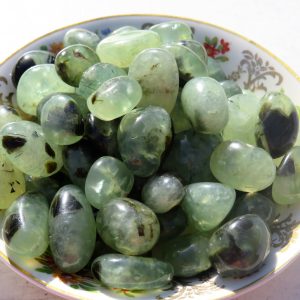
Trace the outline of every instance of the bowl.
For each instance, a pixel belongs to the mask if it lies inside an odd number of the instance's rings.
[[[41,256],[34,259],[26,259],[7,253],[4,242],[0,238],[0,257],[11,269],[32,283],[64,298],[71,299],[122,299],[129,297],[135,297],[139,299],[164,299],[168,300],[183,299],[231,299],[255,288],[273,278],[300,254],[300,205],[294,205],[286,207],[278,207],[276,221],[271,228],[272,234],[272,251],[266,262],[258,272],[241,279],[222,279],[213,270],[190,279],[175,279],[167,289],[148,292],[137,292],[120,289],[109,290],[99,285],[92,277],[88,270],[84,270],[76,274],[63,274],[57,269],[48,251]],[[300,105],[300,79],[290,68],[268,51],[247,38],[215,25],[200,21],[167,16],[141,15],[123,15],[106,17],[79,23],[47,34],[30,43],[7,58],[0,66],[0,101],[4,103],[10,103],[15,101],[15,92],[10,75],[12,69],[19,56],[26,51],[37,49],[43,49],[57,53],[63,46],[62,41],[65,32],[71,28],[78,27],[89,29],[104,37],[117,28],[126,25],[131,25],[141,28],[146,28],[153,24],[175,19],[179,19],[189,24],[193,30],[195,39],[203,43],[207,49],[208,55],[220,61],[228,77],[239,83],[241,87],[253,91],[261,96],[268,91],[283,89],[296,105]],[[4,212],[0,211],[0,221],[2,220]]]

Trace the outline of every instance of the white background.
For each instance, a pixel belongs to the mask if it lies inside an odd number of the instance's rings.
[[[267,48],[300,74],[300,0],[295,0],[250,0],[246,1],[240,0],[208,0],[204,1],[180,0],[139,0],[110,0],[106,1],[94,0],[52,0],[48,1],[36,0],[19,1],[15,0],[1,0],[0,5],[0,62],[13,52],[32,40],[52,30],[78,22],[109,15],[139,13],[173,15],[197,19],[213,23],[237,32],[251,39]],[[270,282],[246,295],[239,297],[238,300],[293,300],[300,299],[300,286],[299,282],[300,258]],[[59,299],[29,284],[0,263],[0,299],[10,300],[19,299],[26,300]]]

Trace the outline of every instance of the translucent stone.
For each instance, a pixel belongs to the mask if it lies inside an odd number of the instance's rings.
[[[21,196],[6,210],[4,220],[3,219],[2,235],[7,247],[12,251],[22,256],[31,257],[36,257],[42,255],[46,250],[49,244],[48,231],[48,212],[49,210],[47,201],[43,195],[36,193],[27,192]]]
[[[119,33],[124,33],[132,31],[138,30],[138,28],[133,26],[123,26],[121,27],[120,27],[116,29],[112,32],[111,31],[110,35],[121,34]]]
[[[14,167],[6,157],[2,154],[0,154],[0,191],[1,195],[0,202],[0,209],[7,209],[15,199],[25,192],[26,188],[24,175],[18,169]]]
[[[234,189],[222,184],[218,183],[200,182],[202,183],[197,183],[191,184],[185,187],[185,195],[181,205],[186,214],[191,226],[200,231],[209,231],[217,227],[225,218],[230,211],[234,204],[236,195]]]
[[[219,181],[238,190],[246,192],[254,192],[262,190],[266,188],[272,184],[275,178],[276,168],[270,155],[264,150],[239,141],[226,141],[217,146],[211,156],[210,163],[212,173]]]
[[[71,86],[78,87],[81,77],[84,71],[85,71],[94,64],[99,63],[99,59],[95,51],[88,47],[80,44],[75,44],[77,45],[72,45],[65,48],[60,51],[56,56],[55,62],[55,66],[57,73],[61,78],[65,82]]]
[[[207,63],[208,58],[207,53],[203,45],[199,42],[195,40],[180,40],[182,41],[178,41],[177,44],[182,45],[188,48],[198,55],[203,62]]]
[[[86,99],[98,89],[105,81],[115,77],[121,76],[125,76],[126,72],[122,69],[111,64],[101,63],[97,63],[89,68],[83,73],[79,83],[79,87],[75,92],[82,96]]]
[[[239,85],[235,81],[231,80],[223,80],[225,81],[221,81],[220,84],[223,88],[225,92],[227,97],[229,98],[235,95],[242,94],[242,90]]]
[[[175,135],[169,150],[162,164],[162,170],[173,174],[182,180],[184,184],[199,182],[215,181],[215,179],[211,172],[209,162],[211,155],[216,146],[220,144],[222,140],[220,136],[197,133],[192,130],[188,130]]]
[[[195,130],[199,132],[215,134],[220,132],[226,125],[228,121],[228,101],[224,90],[216,80],[208,77],[203,77],[201,78],[195,78],[189,81],[183,88],[181,97],[183,110],[191,122]]]
[[[111,35],[103,39],[98,45],[96,51],[102,63],[110,63],[117,66],[121,68],[127,68],[133,60],[136,55],[143,50],[149,48],[155,48],[161,46],[161,42],[160,38],[158,34],[152,31],[146,30],[133,30],[129,31],[126,31],[122,33],[116,34]]]
[[[184,195],[184,191],[183,186],[179,180],[175,176],[167,174],[153,177],[144,185],[142,192],[142,201],[156,213],[165,213],[172,209],[172,208],[180,203]]]
[[[63,41],[65,47],[70,46],[70,45],[81,44],[89,47],[94,50],[95,50],[100,40],[99,36],[95,33],[91,31],[81,28],[72,28],[65,33]]]
[[[216,232],[214,232],[210,240],[209,251],[210,257],[212,262],[220,275],[224,277],[242,277],[250,274],[256,271],[260,268],[270,252],[271,240],[271,235],[267,226],[263,220],[259,216],[248,214],[234,219],[220,227]]]
[[[94,251],[96,238],[96,228],[93,213],[91,207],[86,199],[84,194],[79,188],[74,185],[66,185],[59,190],[53,199],[50,207],[49,218],[49,229],[50,247],[55,264],[59,267],[60,270],[66,273],[73,273],[77,272],[87,265]]]
[[[260,107],[260,99],[253,93],[249,93],[245,94],[240,94],[230,97],[228,102],[229,110],[229,117],[228,122],[225,127],[222,135],[224,140],[238,140],[252,145],[256,145],[255,132],[256,125],[258,121],[258,115]]]
[[[98,118],[105,121],[110,121],[117,118],[122,116],[128,113],[138,104],[142,97],[142,90],[140,85],[135,79],[128,76],[119,76],[110,79],[106,81],[92,94],[90,96],[87,101],[88,107],[91,113]]]
[[[161,39],[164,43],[170,42],[174,42],[184,40],[191,40],[193,35],[192,32],[191,28],[186,24],[182,22],[178,21],[167,21],[169,22],[164,22],[154,25],[149,28],[150,30],[155,32],[158,33]]]
[[[135,109],[123,117],[120,124],[118,132],[118,145],[121,156],[126,165],[133,171],[134,175],[145,177],[150,176],[156,172],[160,164],[161,157],[170,141],[172,136],[171,127],[171,121],[168,113],[163,108],[152,106],[148,106],[148,107]]]
[[[16,93],[17,99],[17,103],[21,110],[30,115],[36,116],[37,112],[37,107],[40,101],[46,96],[53,93],[59,92],[70,93],[74,93],[74,87],[70,86],[63,82],[57,74],[55,68],[54,64],[44,64],[42,65],[34,66],[26,71],[22,76],[19,81]]]
[[[142,88],[143,93],[142,98],[138,105],[138,106],[143,107],[150,105],[160,106],[170,113],[175,105],[179,84],[179,76],[176,61],[171,53],[163,49],[151,48],[152,49],[147,49],[139,53],[132,62],[129,67],[128,76],[134,78],[138,81]]]
[[[113,157],[103,156],[94,162],[89,171],[86,180],[85,186],[85,190],[86,196],[91,205],[99,209],[106,203],[115,198],[120,197],[126,196],[130,191],[133,185],[134,179],[132,172],[129,170],[123,162]]]
[[[21,121],[21,117],[20,117],[15,109],[9,106],[5,105],[0,105],[0,129],[5,125],[8,123],[17,121]]]
[[[152,249],[159,237],[160,232],[160,228],[158,220],[154,212],[149,208],[140,202],[127,198],[117,198],[109,201],[98,211],[96,221],[97,230],[101,238],[107,245],[121,253],[127,255],[140,255],[145,253]]]
[[[16,88],[21,77],[24,73],[25,71],[34,66],[42,64],[54,64],[55,59],[55,55],[50,52],[46,51],[38,50],[33,50],[25,53],[19,58],[17,62],[12,71],[11,77],[13,83]]]
[[[187,81],[195,77],[200,77],[209,75],[208,74],[206,63],[201,60],[199,56],[187,47],[182,45],[172,44],[164,44],[162,47],[167,50],[172,54],[173,54],[176,60],[179,72],[180,80]]]
[[[272,188],[272,196],[274,201],[279,204],[284,205],[298,203],[300,202],[300,146],[295,146],[285,155],[282,161],[277,170],[276,176]]]
[[[186,277],[190,277],[209,269],[211,265],[208,254],[208,249],[209,243],[208,239],[198,234],[187,235],[178,237],[169,241],[163,243],[159,243],[154,249],[154,256],[159,259],[167,263],[171,264],[174,270],[174,276]]]
[[[220,62],[210,57],[208,57],[207,66],[208,72],[208,76],[220,82],[227,80],[227,77],[224,71],[223,70]]]
[[[104,285],[111,288],[119,288],[129,290],[145,290],[163,288],[172,280],[173,274],[173,269],[171,265],[153,258],[127,256],[119,254],[107,254],[97,258],[92,264],[92,272],[95,278],[99,280]]]
[[[60,147],[49,143],[46,141],[40,125],[29,121],[20,121],[16,122],[10,123],[0,129],[0,149],[14,166],[24,173],[36,177],[47,177],[59,171],[62,166],[62,155]]]
[[[285,154],[288,150],[292,148],[296,141],[298,133],[299,123],[296,107],[295,106],[289,97],[284,94],[282,90],[281,92],[273,92],[266,95],[264,97],[261,101],[261,108],[259,114],[259,121],[257,126],[256,135],[257,145],[263,148],[270,153],[273,158],[277,158]]]

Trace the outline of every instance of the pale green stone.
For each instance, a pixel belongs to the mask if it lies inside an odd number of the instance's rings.
[[[144,107],[149,105],[162,106],[167,112],[171,112],[175,104],[179,86],[179,76],[176,61],[171,53],[163,49],[151,48],[143,51],[136,56],[129,67],[128,75],[138,81],[142,88],[143,94],[142,98],[138,105],[140,107]]]
[[[21,118],[18,114],[15,109],[9,106],[4,105],[0,105],[0,128],[7,124],[8,123],[17,121],[21,121]]]
[[[238,190],[246,192],[254,192],[262,190],[266,188],[272,184],[275,178],[276,168],[271,156],[263,149],[238,141],[226,141],[217,146],[211,156],[210,163],[212,173],[219,181]]]
[[[208,58],[206,50],[203,45],[199,42],[195,40],[180,40],[182,41],[178,41],[177,44],[182,45],[189,48],[191,50],[198,55],[201,60],[206,63],[207,63]]]
[[[228,186],[218,183],[201,182],[188,185],[185,189],[185,195],[181,205],[187,216],[191,226],[200,231],[209,231],[217,227],[225,218],[233,206],[236,197],[235,190]]]
[[[123,68],[127,68],[133,60],[136,55],[143,50],[149,48],[161,47],[161,42],[160,38],[158,34],[152,31],[146,30],[133,30],[122,33],[112,35],[105,38],[98,44],[96,51],[101,61],[105,63],[110,63],[119,67]]]
[[[35,66],[27,70],[22,76],[19,81],[16,93],[17,99],[17,103],[21,110],[30,115],[36,116],[37,112],[37,107],[40,101],[46,96],[53,93],[59,92],[72,93],[76,90],[71,86],[63,82],[56,72],[54,64],[44,64]]]
[[[72,28],[65,33],[63,41],[65,47],[72,45],[78,44],[82,44],[91,48],[95,50],[100,40],[99,36],[95,33],[91,31],[81,28]]]
[[[85,188],[85,192],[87,199],[91,205],[99,209],[100,209],[102,205],[112,199],[125,196],[131,191],[134,181],[134,177],[132,173],[126,166],[123,162],[113,157],[104,156],[95,161],[91,167],[86,179]]]
[[[208,72],[208,76],[220,82],[228,79],[225,73],[222,68],[221,63],[215,59],[208,57],[207,66]]]
[[[109,36],[114,35],[127,32],[138,30],[138,28],[133,26],[123,26],[118,28],[109,34],[111,35]]]
[[[128,113],[138,104],[142,97],[142,91],[141,87],[138,82],[134,79],[128,76],[119,76],[110,79],[106,81],[88,98],[87,103],[89,109],[92,114],[98,118],[105,121],[110,121],[122,116]]]

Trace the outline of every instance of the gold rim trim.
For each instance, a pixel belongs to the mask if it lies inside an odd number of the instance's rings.
[[[0,63],[0,67],[20,51],[31,45],[39,40],[49,36],[62,30],[96,21],[122,17],[153,17],[170,18],[184,20],[206,25],[222,30],[231,34],[237,36],[258,48],[269,55],[280,64],[300,83],[300,76],[287,64],[270,51],[264,47],[250,39],[241,34],[231,30],[215,24],[208,22],[191,18],[172,15],[154,14],[123,14],[119,15],[113,15],[91,19],[80,22],[77,22],[70,25],[64,26],[58,29],[51,31],[44,35],[38,37],[25,45],[14,52],[1,62]],[[287,266],[295,260],[298,255],[296,255],[288,261],[256,280],[234,291],[229,291],[229,294],[215,299],[218,300],[226,299],[229,297],[236,295],[236,292],[246,293],[248,289],[252,286],[256,284],[263,279],[265,283],[272,279],[272,276],[276,273],[283,271]],[[21,272],[41,285],[41,288],[45,287],[56,292],[61,294],[61,296],[65,296],[70,297],[70,295],[66,293],[66,291],[59,289],[53,286],[49,286],[46,282],[41,280],[37,278],[27,271],[23,269],[14,262],[7,257],[4,253],[0,251],[0,257],[9,265]],[[300,230],[300,225],[294,229],[295,230]],[[87,299],[82,297],[76,298],[79,299]],[[99,290],[100,294],[102,292]]]

